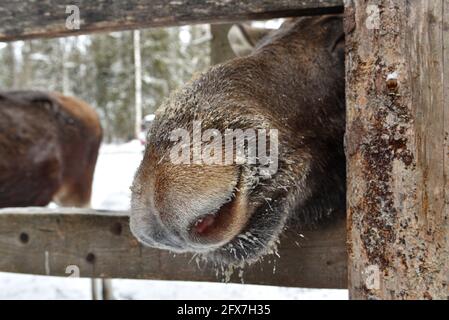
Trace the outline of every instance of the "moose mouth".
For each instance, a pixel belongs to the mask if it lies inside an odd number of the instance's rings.
[[[242,176],[239,172],[239,177],[233,191],[229,201],[225,203],[216,211],[202,216],[192,223],[190,227],[190,233],[193,241],[207,245],[207,244],[211,245],[211,249],[220,247],[231,241],[245,228],[249,218],[248,209],[246,205],[246,199],[242,191]]]

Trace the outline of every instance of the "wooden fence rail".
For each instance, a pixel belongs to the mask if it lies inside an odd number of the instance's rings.
[[[29,208],[25,209],[0,209],[0,271],[57,276],[69,276],[70,272],[79,270],[81,277],[129,278],[146,279],[208,281],[216,282],[226,280],[226,276],[200,261],[199,267],[190,254],[174,255],[167,251],[143,247],[130,233],[127,214],[123,212],[97,212],[92,210],[70,209],[61,209],[57,211],[44,208]],[[291,232],[281,242],[279,249],[279,256],[267,256],[264,261],[245,268],[241,278],[237,269],[228,281],[240,283],[243,279],[245,283],[318,288],[347,288],[347,274],[345,238],[345,224],[343,220],[339,220],[316,231],[303,232],[304,239],[295,232]]]
[[[280,17],[343,12],[343,0],[278,0],[274,1],[258,0],[245,1],[237,0],[211,0],[207,1],[199,0],[126,0],[75,0],[71,1],[51,0],[12,0],[3,2],[0,6],[0,41],[8,41],[35,38],[65,36],[96,32],[167,26],[202,23],[232,22],[242,20],[267,19]],[[75,19],[79,16],[79,29]]]

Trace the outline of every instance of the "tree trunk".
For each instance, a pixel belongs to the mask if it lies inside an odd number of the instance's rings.
[[[17,66],[15,52],[15,43],[13,42],[11,43],[6,44],[6,55],[8,58],[8,62],[7,60],[8,66],[9,78],[7,84],[8,87],[15,89],[17,86]]]
[[[348,232],[349,254],[349,283],[350,297],[354,299],[447,299],[449,295],[449,110],[449,0],[421,1],[391,0],[378,0],[375,6],[366,1],[346,1],[346,17],[345,24],[346,38],[347,132],[346,139],[348,170]]]
[[[209,26],[212,38],[210,44],[210,61],[211,65],[219,64],[235,57],[234,53],[229,43],[228,38],[228,33],[233,24],[213,24]]]
[[[140,35],[140,30],[133,30],[134,54],[134,58],[135,80],[135,138],[138,139],[142,129],[141,127],[142,121],[142,75],[141,58]]]
[[[32,87],[33,71],[32,64],[31,55],[33,51],[32,41],[25,41],[20,48],[21,69],[18,82],[19,88],[23,88]]]
[[[69,59],[70,48],[69,47],[69,40],[66,38],[64,38],[59,41],[61,41],[62,57],[62,93],[65,95],[70,95],[71,93],[70,87],[69,68],[68,63],[70,62]]]

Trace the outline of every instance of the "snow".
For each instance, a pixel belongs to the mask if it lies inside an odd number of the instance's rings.
[[[392,80],[396,80],[398,79],[398,75],[397,71],[395,71],[393,72],[388,74],[387,77],[387,81]]]
[[[132,280],[115,280],[113,286],[117,298],[122,299],[200,299],[233,299],[237,300],[250,299],[319,299],[327,300],[342,299],[347,299],[347,290],[330,290],[314,289],[292,288],[252,285],[213,283],[187,282],[148,281]]]
[[[155,118],[155,114],[149,114],[144,117],[144,121],[149,122],[153,121]]]
[[[120,145],[105,145],[101,147],[96,169],[93,186],[93,190],[92,207],[96,209],[113,210],[129,210],[130,204],[130,187],[136,170],[143,156],[143,146],[139,140],[134,140],[126,144]]]
[[[135,280],[112,280],[114,297],[118,299],[254,299],[348,299],[347,290],[334,290],[291,288],[268,286],[217,283],[170,281]],[[143,147],[139,141],[135,140],[125,144],[117,145],[102,145],[94,179],[92,207],[96,209],[123,210],[129,210],[130,194],[129,187],[133,179],[134,174],[143,156]],[[67,278],[0,273],[0,299],[90,299],[90,279]]]
[[[186,44],[190,44],[191,40],[192,37],[189,29],[188,26],[182,26],[181,28],[180,26],[179,38],[183,44],[188,45]]]

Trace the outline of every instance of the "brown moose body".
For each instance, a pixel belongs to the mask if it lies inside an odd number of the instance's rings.
[[[89,207],[90,203],[93,176],[102,135],[102,131],[97,114],[91,107],[81,100],[56,93],[47,93],[36,91],[13,91],[9,92],[0,92],[0,208],[11,207],[44,206],[53,201],[64,206]]]
[[[178,252],[197,252],[212,260],[227,264],[238,264],[255,261],[270,251],[284,229],[292,223],[304,227],[341,211],[345,204],[345,167],[343,141],[345,123],[343,31],[341,16],[323,16],[287,20],[282,27],[262,39],[251,54],[211,68],[174,93],[159,109],[150,133],[143,160],[136,174],[132,189],[131,230],[146,245]],[[195,154],[201,156],[214,134],[226,136],[226,130],[250,130],[264,134],[276,131],[276,140],[257,135],[250,136],[254,141],[269,140],[270,147],[275,144],[276,150],[270,149],[269,156],[276,156],[276,170],[266,173],[261,163],[238,162],[208,163],[195,161]],[[209,138],[196,143],[193,138],[181,146],[181,152],[185,146],[190,152],[186,159],[193,161],[188,163],[175,163],[172,156],[179,143],[173,139],[173,133],[182,130],[193,136],[199,123],[203,133],[209,130]],[[222,140],[218,159],[224,159],[227,148]],[[212,149],[212,154],[217,157],[217,149]],[[243,154],[248,155],[246,147]]]

